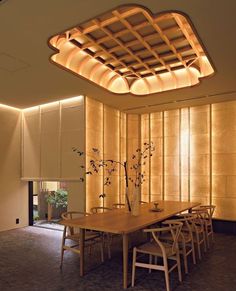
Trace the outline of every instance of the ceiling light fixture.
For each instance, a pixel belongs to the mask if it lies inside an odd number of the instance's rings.
[[[140,96],[175,89],[191,86],[198,84],[202,78],[213,74],[214,70],[200,41],[193,29],[188,17],[181,13],[173,12],[167,12],[155,15],[143,7],[125,5],[97,17],[65,31],[50,38],[49,43],[56,52],[51,57],[52,62],[67,70],[96,84],[112,92],[121,94],[130,93]]]

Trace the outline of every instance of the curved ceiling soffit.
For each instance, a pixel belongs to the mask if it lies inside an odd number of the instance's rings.
[[[56,52],[51,56],[51,60],[62,67],[114,93],[121,94],[129,93],[140,96],[191,86],[198,84],[201,78],[214,74],[214,70],[209,58],[189,20],[185,15],[175,12],[167,12],[154,15],[145,8],[138,6],[129,6],[125,5],[76,26],[50,38],[49,44]]]

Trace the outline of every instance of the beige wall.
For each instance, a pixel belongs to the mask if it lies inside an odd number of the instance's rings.
[[[5,107],[0,107],[0,231],[21,227],[28,225],[28,191],[27,182],[20,181],[21,169],[21,114],[19,111]],[[16,218],[19,218],[19,224],[16,224]]]

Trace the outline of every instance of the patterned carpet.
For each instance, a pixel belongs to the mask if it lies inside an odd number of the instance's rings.
[[[77,290],[114,290],[122,290],[122,263],[121,240],[118,238],[114,241],[111,260],[106,259],[105,264],[100,264],[99,250],[94,249],[91,255],[86,254],[86,274],[83,278],[79,277],[79,264],[78,255],[68,252],[65,256],[63,271],[59,270],[61,236],[63,232],[33,227],[27,227],[21,229],[8,231],[0,233],[0,291],[6,291],[10,290],[19,291],[30,290],[28,291],[40,290],[45,291],[58,290],[64,290],[68,291]],[[190,261],[190,273],[184,276],[182,284],[178,282],[177,272],[173,271],[171,274],[171,289],[177,291],[231,291],[235,290],[236,282],[236,236],[216,234],[213,248],[205,254],[201,262],[194,266]],[[153,272],[148,275],[147,270],[137,269],[135,287],[128,289],[133,291],[150,290],[154,290],[165,291],[164,273],[160,272]],[[130,252],[130,263],[132,256]],[[131,272],[131,263],[129,269]]]

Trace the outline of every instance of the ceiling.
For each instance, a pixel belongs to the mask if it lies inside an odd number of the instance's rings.
[[[212,5],[212,1],[200,0],[189,1],[155,0],[136,1],[106,0],[43,0],[39,1],[25,0],[6,0],[0,2],[0,33],[1,37],[0,56],[0,103],[19,108],[25,108],[62,99],[80,95],[86,95],[114,107],[130,113],[145,112],[224,101],[236,99],[236,64],[235,60],[236,44],[235,32],[236,22],[235,14],[236,8],[236,1],[232,0],[225,1],[217,0]],[[130,94],[115,94],[65,70],[60,68],[49,61],[50,57],[54,52],[48,45],[48,39],[52,36],[123,4],[135,4],[144,5],[154,14],[166,11],[179,11],[188,15],[192,22],[214,66],[215,74],[201,80],[200,84],[192,87],[163,92],[141,97]]]

